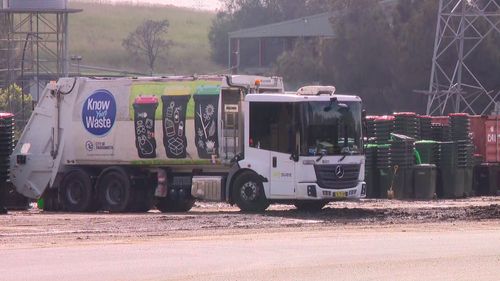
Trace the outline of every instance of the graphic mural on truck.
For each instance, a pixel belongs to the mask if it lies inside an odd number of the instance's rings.
[[[162,118],[163,126],[163,142],[166,152],[167,158],[186,158],[187,152],[187,139],[185,135],[186,127],[186,116],[187,104],[191,96],[184,92],[183,94],[177,95],[166,95],[162,96],[163,112]]]
[[[218,117],[220,89],[221,84],[220,80],[197,80],[193,81],[143,82],[132,83],[129,100],[130,106],[129,111],[134,124],[137,153],[141,159],[172,159],[172,161],[185,161],[205,163],[206,159],[214,159],[218,157],[219,142],[218,137]],[[155,138],[155,126],[157,134],[161,129],[162,139]],[[162,147],[164,152],[160,153],[156,146]],[[161,127],[156,127],[155,123],[161,124]]]
[[[210,159],[213,155],[218,156],[218,132],[217,128],[218,120],[218,108],[219,96],[218,94],[220,90],[218,87],[200,86],[194,96],[195,104],[195,141],[199,157],[203,159]]]
[[[100,137],[107,135],[112,128],[115,122],[117,108],[115,100],[113,96],[109,91],[101,89],[96,91],[85,100],[82,110],[82,119],[84,127],[89,133],[95,136]]]

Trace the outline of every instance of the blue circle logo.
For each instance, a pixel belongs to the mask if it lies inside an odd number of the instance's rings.
[[[116,116],[116,103],[112,94],[106,90],[98,90],[87,98],[83,105],[82,116],[83,125],[88,132],[99,137],[106,136],[112,128],[114,124]]]

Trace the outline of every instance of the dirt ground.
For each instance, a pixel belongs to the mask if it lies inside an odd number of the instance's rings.
[[[28,241],[31,246],[40,247],[70,243],[88,243],[134,239],[148,240],[158,237],[191,237],[199,235],[278,232],[284,229],[303,231],[325,227],[340,227],[344,226],[366,228],[396,225],[406,225],[414,227],[429,224],[458,224],[468,222],[478,222],[497,225],[500,221],[500,197],[480,197],[475,198],[456,200],[419,201],[376,200],[370,199],[353,202],[332,202],[319,213],[298,212],[292,205],[273,205],[263,214],[243,214],[235,207],[226,204],[198,202],[189,213],[163,213],[153,210],[147,213],[135,214],[89,213],[52,213],[33,208],[27,211],[12,211],[7,215],[0,215],[0,249],[25,247]]]

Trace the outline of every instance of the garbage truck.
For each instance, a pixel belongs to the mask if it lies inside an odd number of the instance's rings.
[[[235,204],[243,211],[259,212],[264,210],[272,203],[295,204],[299,209],[318,210],[330,201],[362,198],[366,194],[362,137],[361,99],[357,96],[336,94],[334,87],[311,86],[302,88],[296,92],[285,92],[282,78],[238,75],[217,76],[110,78],[89,77],[62,78],[47,85],[14,149],[10,161],[10,178],[19,193],[34,199],[42,199],[44,210],[78,212],[101,210],[113,212],[145,212],[154,206],[162,212],[181,212],[190,210],[197,199]]]

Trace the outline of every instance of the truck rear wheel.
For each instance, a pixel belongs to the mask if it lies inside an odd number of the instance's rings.
[[[72,212],[83,212],[87,211],[91,208],[93,201],[94,197],[94,193],[91,180],[89,174],[85,170],[81,169],[75,169],[68,172],[64,177],[61,183],[60,192],[60,196],[62,205],[64,210]],[[48,204],[52,205],[53,202]]]
[[[258,176],[254,173],[250,172],[244,172],[236,178],[232,187],[232,194],[234,201],[241,211],[248,212],[263,212],[269,207],[269,203],[265,195],[264,189],[261,181]]]
[[[296,208],[300,211],[313,212],[318,212],[329,202],[323,201],[299,201],[294,204]]]
[[[133,201],[132,190],[130,180],[126,172],[122,170],[117,169],[106,172],[100,176],[98,183],[99,200],[103,209],[103,210],[113,212],[124,212],[128,210]]]

